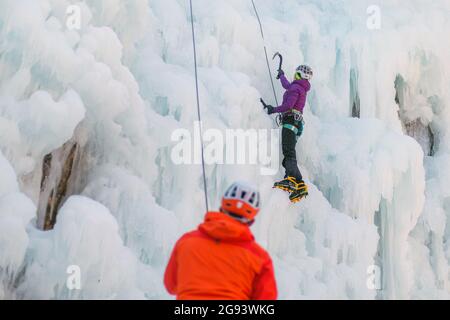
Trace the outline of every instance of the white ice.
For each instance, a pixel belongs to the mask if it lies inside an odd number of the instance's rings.
[[[200,165],[175,165],[170,157],[174,143],[169,139],[174,129],[192,129],[197,119],[191,33],[187,1],[161,0],[2,0],[0,6],[0,298],[64,299],[169,298],[162,284],[162,274],[173,244],[182,233],[196,227],[205,213]],[[423,2],[379,1],[381,28],[369,29],[371,1],[291,0],[255,0],[262,21],[268,53],[283,52],[285,71],[290,78],[296,66],[305,62],[313,67],[315,74],[305,113],[306,127],[297,147],[299,163],[311,190],[308,198],[295,206],[289,203],[285,194],[271,189],[274,180],[282,177],[282,170],[275,176],[262,176],[257,165],[207,165],[210,206],[217,209],[221,193],[233,180],[250,180],[261,189],[263,208],[253,230],[257,239],[273,256],[281,299],[366,299],[450,298],[449,268],[450,254],[450,131],[450,45],[447,40],[450,27],[450,3],[446,0]],[[275,128],[273,120],[261,111],[260,96],[274,104],[258,23],[250,0],[213,1],[193,0],[197,41],[201,109],[205,129],[252,129]],[[77,190],[60,209],[54,231],[43,232],[36,227],[36,209],[39,196],[43,157],[72,138],[81,143],[84,165],[72,190]],[[81,290],[68,290],[68,267],[75,265],[81,269]],[[81,21],[79,29],[68,29],[74,12],[66,12],[71,4],[79,5]],[[360,118],[352,118],[352,106],[358,105]],[[283,88],[276,82],[277,95],[280,100]],[[271,62],[272,71],[276,70],[276,62]]]

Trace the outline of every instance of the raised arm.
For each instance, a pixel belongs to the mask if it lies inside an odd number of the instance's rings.
[[[280,76],[280,81],[284,89],[288,90],[291,84],[287,79],[284,74],[285,73],[281,73]]]
[[[295,84],[290,86],[288,91],[283,100],[283,101],[282,105],[275,108],[274,107],[274,112],[281,113],[288,111],[293,108],[298,99],[300,94],[305,94],[305,90],[300,86]]]

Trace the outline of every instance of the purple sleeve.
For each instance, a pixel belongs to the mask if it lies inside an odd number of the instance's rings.
[[[301,86],[296,85],[292,86],[291,86],[284,96],[282,105],[274,109],[274,112],[280,113],[285,112],[293,108],[298,99],[300,94],[301,94],[302,89],[304,92],[304,90]]]
[[[287,79],[283,73],[280,77],[280,80],[282,85],[284,89],[288,90],[290,85],[292,84],[287,80]]]

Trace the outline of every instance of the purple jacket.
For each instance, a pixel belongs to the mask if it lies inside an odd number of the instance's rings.
[[[280,80],[282,85],[286,90],[283,96],[283,100],[282,105],[275,108],[274,111],[280,113],[295,109],[301,112],[303,112],[306,100],[307,92],[310,90],[311,86],[308,80],[305,79],[295,80],[291,83],[288,81],[284,75],[281,75]]]

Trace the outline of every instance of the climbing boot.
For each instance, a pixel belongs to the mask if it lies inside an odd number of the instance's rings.
[[[301,180],[298,184],[297,182],[296,189],[290,194],[289,198],[292,203],[295,203],[300,201],[305,197],[308,195],[308,188],[306,184],[305,184],[303,180]]]
[[[273,188],[277,188],[290,193],[295,191],[297,188],[298,184],[295,178],[290,176],[280,181],[275,183],[273,187]]]

